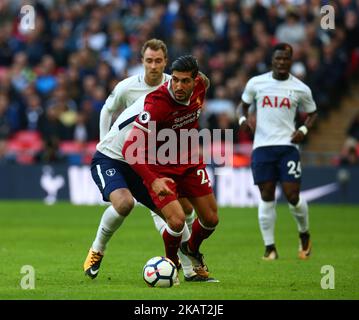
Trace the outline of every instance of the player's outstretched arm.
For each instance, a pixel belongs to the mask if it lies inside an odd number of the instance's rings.
[[[291,139],[292,137],[291,142],[294,143],[299,143],[303,141],[305,136],[308,132],[313,126],[317,118],[317,112],[315,111],[316,112],[308,113],[308,114],[304,124],[300,127],[292,134]]]

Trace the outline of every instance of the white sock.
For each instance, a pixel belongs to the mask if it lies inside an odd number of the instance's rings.
[[[159,215],[152,211],[151,210],[151,215],[153,219],[156,229],[158,230],[161,236],[162,236],[163,233],[166,227],[166,221],[162,219]]]
[[[195,211],[194,209],[190,215],[186,215],[186,223],[188,227],[190,233],[192,233],[192,226],[194,221],[196,217],[195,212]]]
[[[101,219],[95,239],[92,245],[92,249],[97,252],[101,252],[103,254],[106,248],[108,242],[114,233],[121,225],[125,218],[125,217],[117,213],[111,204],[104,212]]]
[[[265,245],[270,245],[275,243],[274,238],[274,231],[276,216],[276,212],[275,208],[276,204],[275,201],[266,202],[266,201],[261,200],[259,201],[258,212],[259,224],[262,235],[263,240]]]
[[[183,271],[185,276],[189,277],[194,275],[195,274],[191,260],[179,250],[178,251],[178,256],[181,262]],[[161,233],[161,237],[165,229],[170,230],[167,226],[167,223],[158,215],[155,212],[151,211],[151,214],[153,218],[156,229]],[[185,223],[182,235],[182,239],[181,242],[188,241],[190,237],[190,234],[189,229],[186,223]]]
[[[179,250],[178,251],[178,256],[181,262],[184,275],[184,276],[189,277],[190,277],[196,274],[193,269],[193,266],[191,260]],[[183,229],[182,239],[181,243],[189,240],[190,236],[190,233],[189,228],[187,225],[187,223],[185,223],[184,230]]]
[[[298,229],[298,231],[302,233],[308,231],[309,227],[308,210],[308,205],[305,199],[301,197],[300,197],[298,202],[296,206],[289,204],[289,208],[293,216],[296,221]]]

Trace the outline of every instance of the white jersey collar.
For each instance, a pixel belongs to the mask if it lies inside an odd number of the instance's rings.
[[[163,72],[161,81],[158,85],[150,86],[145,80],[145,76],[144,74],[140,74],[139,77],[139,81],[143,83],[146,87],[151,88],[157,87],[165,82],[166,78],[166,76]]]
[[[279,80],[274,78],[273,75],[273,71],[270,71],[269,74],[270,78],[275,81],[287,81],[292,79],[292,76],[289,72],[289,75],[287,79],[283,80]]]

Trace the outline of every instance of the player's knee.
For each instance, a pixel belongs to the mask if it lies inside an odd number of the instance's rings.
[[[167,223],[170,228],[174,231],[176,232],[180,232],[183,230],[184,226],[185,220],[184,216],[172,216],[169,218],[167,218]]]
[[[261,199],[266,202],[269,202],[274,201],[275,198],[273,194],[271,193],[273,192],[262,192],[261,195]]]
[[[298,204],[299,200],[299,194],[295,192],[293,192],[287,195],[287,200],[291,205],[296,206]]]
[[[213,216],[207,221],[206,226],[210,228],[213,228],[217,226],[219,222],[218,215],[214,216]]]
[[[183,210],[186,216],[191,215],[192,211],[193,213],[193,209],[192,205],[188,204],[189,205],[182,205]]]
[[[211,227],[216,227],[218,225],[219,221],[219,219],[217,213],[214,215],[212,215],[211,220]]]
[[[270,182],[266,183],[264,183],[259,185],[260,195],[261,193],[261,199],[266,202],[270,202],[275,200],[275,184]]]
[[[193,211],[193,207],[191,203],[186,199],[184,199],[184,198],[180,200],[180,203],[183,210],[186,216],[190,215]]]
[[[204,225],[205,226],[209,228],[213,228],[217,226],[219,222],[219,218],[216,209],[212,209],[209,213],[209,214],[202,218],[201,221]]]
[[[134,201],[132,197],[126,197],[122,199],[113,203],[113,206],[117,212],[119,214],[123,216],[128,216],[134,206]]]

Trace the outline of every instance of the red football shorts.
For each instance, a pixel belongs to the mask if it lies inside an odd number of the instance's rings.
[[[167,182],[168,187],[175,193],[173,195],[159,196],[154,193],[151,187],[145,181],[144,183],[154,203],[158,209],[162,209],[166,205],[172,201],[176,200],[183,197],[189,198],[200,197],[213,193],[213,190],[206,170],[205,165],[201,164],[195,167],[183,168],[166,166],[154,166],[150,168],[158,178],[166,177],[171,178],[175,181],[175,184]]]

